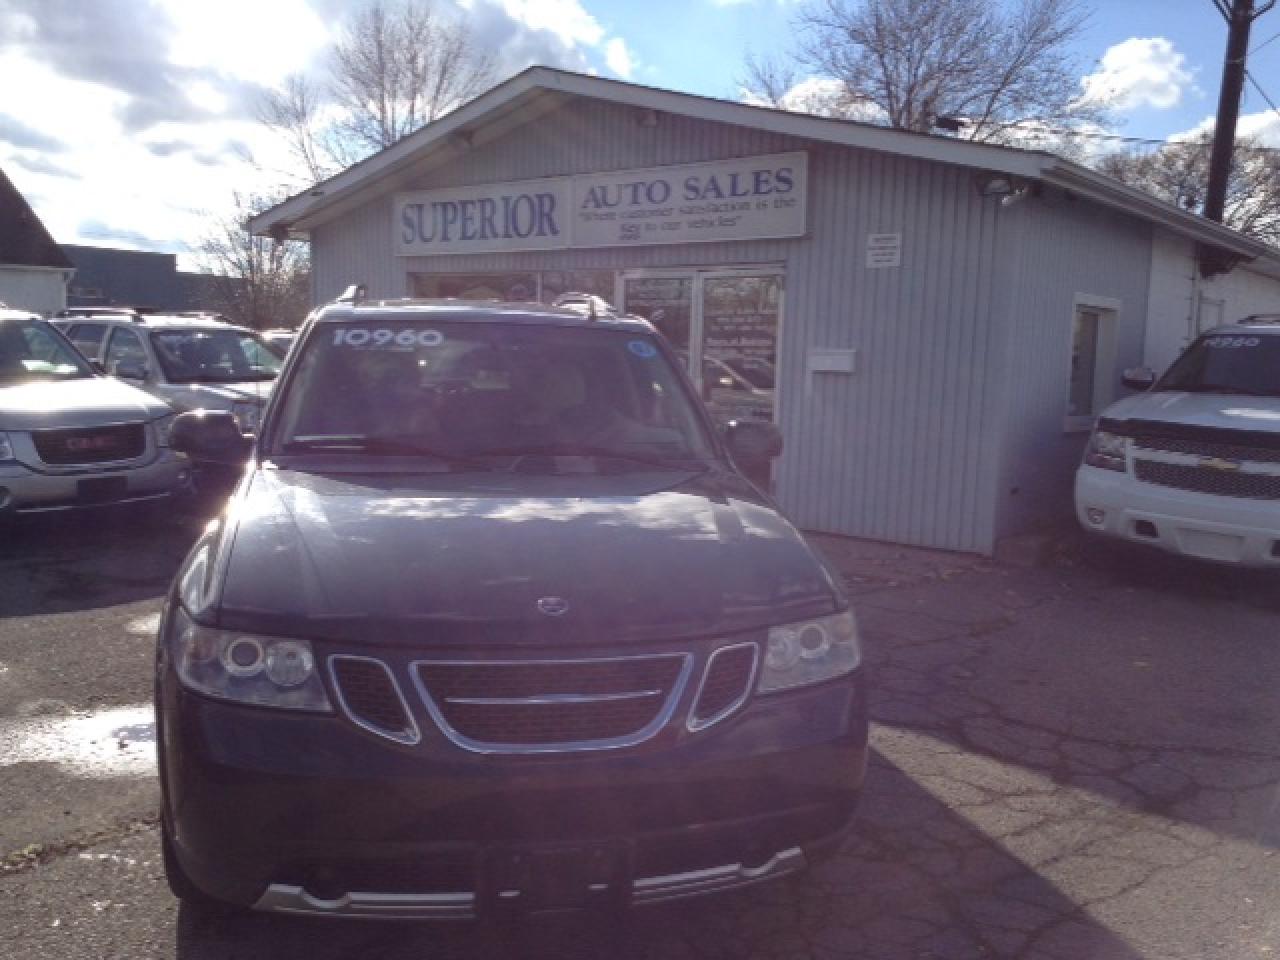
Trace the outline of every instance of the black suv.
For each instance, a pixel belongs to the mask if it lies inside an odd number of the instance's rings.
[[[857,626],[837,578],[734,462],[777,455],[778,437],[772,424],[743,422],[716,432],[670,347],[644,320],[535,305],[402,301],[329,304],[307,320],[254,440],[243,437],[228,412],[181,414],[172,426],[173,447],[202,458],[250,459],[226,513],[198,542],[175,578],[159,632],[156,691],[166,873],[176,895],[191,903],[342,916],[447,917],[660,901],[719,891],[790,873],[836,845],[854,810],[867,759],[866,699]]]

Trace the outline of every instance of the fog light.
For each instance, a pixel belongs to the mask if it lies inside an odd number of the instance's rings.
[[[1099,508],[1086,508],[1086,516],[1089,523],[1095,526],[1101,526],[1105,520],[1105,511]]]

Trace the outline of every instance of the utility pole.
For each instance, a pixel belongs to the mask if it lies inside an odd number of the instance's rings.
[[[1228,23],[1228,37],[1210,163],[1204,210],[1204,217],[1218,222],[1222,221],[1233,153],[1236,129],[1246,71],[1246,62],[1250,32],[1253,21],[1274,7],[1276,0],[1271,0],[1255,11],[1254,0],[1213,0]]]

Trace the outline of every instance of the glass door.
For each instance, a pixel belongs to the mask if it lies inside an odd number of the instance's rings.
[[[735,271],[730,273],[707,273],[698,275],[700,382],[703,397],[716,420],[722,422],[734,419],[775,420],[775,382],[784,275],[780,273],[755,273]]]
[[[695,301],[693,273],[653,274],[636,271],[625,273],[620,280],[621,289],[620,308],[626,312],[645,317],[662,333],[687,362],[690,346]]]

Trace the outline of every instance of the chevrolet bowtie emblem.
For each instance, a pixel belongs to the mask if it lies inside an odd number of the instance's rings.
[[[1199,466],[1205,468],[1222,471],[1238,471],[1242,468],[1240,461],[1209,457],[1199,459]]]

